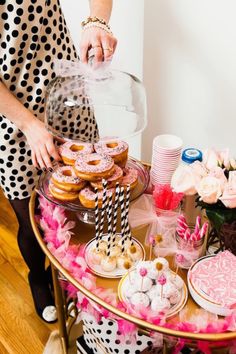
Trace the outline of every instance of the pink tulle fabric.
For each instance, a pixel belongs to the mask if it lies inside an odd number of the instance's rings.
[[[190,322],[185,320],[181,322],[165,322],[165,313],[160,313],[157,317],[152,311],[146,308],[134,306],[117,300],[117,295],[112,290],[99,287],[96,286],[96,278],[93,276],[88,268],[84,258],[84,251],[85,245],[70,245],[70,239],[73,234],[72,230],[76,224],[72,221],[68,221],[64,209],[49,202],[43,197],[39,196],[40,214],[36,219],[44,233],[44,240],[47,246],[50,251],[70,274],[85,287],[106,302],[121,310],[134,316],[159,326],[163,326],[177,330],[198,333],[196,332],[209,333],[217,333],[236,330],[236,310],[229,316],[223,319],[216,318],[212,323],[211,313],[208,321],[207,312],[203,310],[206,317],[205,326],[202,326],[202,312],[192,315]],[[115,319],[118,323],[119,331],[126,336],[129,334],[134,338],[138,330],[135,325],[118,317],[102,307],[87,298],[72,285],[68,282],[64,286],[71,297],[76,298],[78,307],[94,316],[99,322],[102,317]],[[173,353],[176,354],[181,350],[188,341],[180,338],[175,344]],[[161,334],[155,332],[150,334],[157,347],[161,345],[163,338]],[[198,348],[207,354],[210,353],[209,342],[198,341]],[[235,354],[236,340],[226,344],[231,348],[230,354]]]

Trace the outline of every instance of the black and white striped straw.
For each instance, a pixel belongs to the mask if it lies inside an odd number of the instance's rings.
[[[115,198],[114,204],[113,217],[112,235],[112,244],[114,247],[116,238],[117,223],[118,207],[119,201],[120,189],[119,182],[116,183]]]
[[[100,223],[99,232],[99,240],[101,240],[103,234],[104,226],[104,222],[105,214],[107,203],[107,180],[103,179],[102,181],[103,189],[102,206],[101,213]]]
[[[126,190],[125,207],[125,238],[127,239],[129,238],[131,242],[131,244],[133,244],[131,236],[131,233],[128,218],[129,211],[130,197],[130,184],[128,184]]]
[[[95,188],[95,231],[96,247],[97,251],[99,248],[99,216],[98,199],[98,190],[99,189]]]
[[[122,236],[121,244],[121,248],[122,248],[121,252],[124,253],[125,247],[125,243],[126,239],[125,234],[125,209],[124,192],[124,188],[122,185],[120,193],[120,199],[119,197],[120,202],[121,214],[121,238]]]
[[[113,199],[112,191],[109,197],[108,205],[107,210],[108,228],[108,236],[107,243],[108,241],[107,250],[107,255],[109,258],[111,250],[112,246],[112,213],[113,209],[112,205]]]

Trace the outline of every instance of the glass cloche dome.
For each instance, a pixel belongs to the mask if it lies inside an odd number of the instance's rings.
[[[56,72],[57,76],[52,80],[47,89],[46,96],[46,110],[45,121],[47,129],[56,137],[65,140],[85,142],[96,142],[100,139],[112,138],[123,139],[131,137],[142,132],[146,126],[147,122],[146,115],[146,97],[145,90],[139,79],[129,73],[113,70],[105,64],[94,70],[91,66],[80,63],[76,63],[67,61],[58,61],[56,64]]]

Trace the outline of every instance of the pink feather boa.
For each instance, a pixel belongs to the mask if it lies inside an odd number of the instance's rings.
[[[194,315],[190,322],[184,321],[185,322],[166,323],[164,314],[159,316],[155,316],[145,308],[139,307],[134,307],[128,304],[117,301],[117,296],[112,290],[100,288],[96,286],[96,277],[93,276],[88,268],[84,258],[84,245],[70,245],[70,239],[73,233],[71,230],[74,228],[76,222],[68,221],[64,209],[51,203],[45,198],[41,196],[39,198],[41,215],[36,219],[44,233],[44,239],[50,251],[68,272],[85,287],[106,302],[121,310],[154,324],[186,332],[217,333],[236,330],[236,310],[232,315],[222,319],[218,319],[214,322],[208,321],[204,327],[201,327],[202,319],[202,315]],[[67,282],[66,289],[70,296],[77,299],[77,306],[91,314],[99,321],[102,317],[115,319],[118,324],[119,331],[125,335],[130,334],[133,338],[138,330],[135,325],[116,316],[87,298],[72,285]],[[204,341],[198,341],[198,348],[207,354],[211,353],[209,343]],[[177,354],[189,340],[179,339],[175,345],[173,353]],[[150,335],[153,339],[154,343],[161,343],[163,338],[157,333],[151,333]],[[231,347],[230,354],[235,354],[236,341],[227,342],[228,347]],[[216,343],[220,346],[225,343]]]

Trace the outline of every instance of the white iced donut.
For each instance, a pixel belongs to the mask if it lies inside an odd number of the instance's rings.
[[[133,294],[137,292],[137,290],[135,286],[133,286],[133,282],[131,287],[129,282],[129,286],[125,289],[125,296],[128,298],[132,297]]]
[[[174,283],[169,282],[169,283],[167,282],[163,287],[163,297],[168,298],[172,296],[175,292],[176,288],[173,284]]]
[[[131,304],[138,306],[136,305],[138,305],[146,307],[148,307],[150,302],[149,297],[145,294],[141,292],[137,292],[133,294],[130,299]]]
[[[177,288],[174,293],[170,296],[169,300],[171,304],[171,305],[175,305],[175,304],[179,303],[179,302],[181,298],[181,295],[179,290],[178,292]]]
[[[181,289],[183,288],[184,284],[184,282],[181,277],[174,275],[173,275],[171,279],[171,281],[176,288],[180,290]]]
[[[104,271],[109,272],[113,271],[116,267],[116,259],[113,257],[109,257],[105,256],[102,260],[101,262],[101,266]]]
[[[138,247],[134,245],[130,246],[127,250],[127,254],[131,259],[131,260],[135,262],[141,259],[142,259],[142,253],[139,247]]]
[[[169,309],[170,309],[171,305],[170,306],[170,301],[165,298],[160,299],[162,298],[161,297],[157,297],[153,299],[151,303],[151,309],[154,311],[160,312],[161,311],[165,311]]]
[[[147,293],[147,294],[151,300],[152,300],[157,297],[160,297],[161,293],[161,288],[160,284],[157,284],[153,286],[152,287]]]
[[[156,269],[156,264],[158,263],[162,264],[163,268],[162,267],[162,271],[165,271],[169,269],[169,263],[166,259],[162,257],[157,257],[159,258],[154,259],[153,264]]]
[[[141,277],[138,273],[137,276],[135,280],[135,285],[138,291],[145,292],[151,289],[151,288],[153,284],[151,279],[146,276],[145,277]]]

